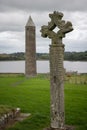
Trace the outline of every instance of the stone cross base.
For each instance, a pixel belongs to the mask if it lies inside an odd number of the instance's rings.
[[[44,130],[66,130],[66,129],[54,128],[50,128],[52,127],[43,129]]]
[[[56,128],[52,128],[50,127],[42,129],[44,130],[75,130],[75,126],[65,125],[65,128],[64,129]]]

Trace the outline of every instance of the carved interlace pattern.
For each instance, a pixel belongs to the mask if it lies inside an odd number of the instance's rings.
[[[72,23],[68,21],[66,23],[63,19],[62,21],[63,13],[55,11],[51,14],[49,14],[49,16],[51,19],[51,21],[47,23],[49,24],[47,25],[42,26],[40,32],[41,30],[42,35],[41,33],[42,37],[47,37],[51,39],[52,39],[52,44],[56,44],[60,43],[61,40],[62,42],[62,38],[65,37],[65,34],[72,31],[73,30],[72,25]],[[56,33],[54,30],[57,26],[58,30]]]

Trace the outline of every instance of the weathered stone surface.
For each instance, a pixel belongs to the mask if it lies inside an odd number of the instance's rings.
[[[63,57],[64,47],[63,45],[59,46],[57,45],[55,46],[51,45],[50,48],[50,75],[51,91],[51,127],[54,128],[59,128],[63,129],[64,127],[64,76],[63,61]]]
[[[31,17],[29,17],[29,19],[26,25],[25,30],[25,35],[26,49],[26,56],[25,69],[25,73],[26,77],[31,77],[36,75],[36,38],[35,29],[36,31],[35,25]]]
[[[64,22],[66,21],[62,20],[63,14],[60,12],[58,12],[54,11],[53,14],[49,14],[49,16],[51,19],[51,21],[47,23],[49,24],[47,25],[43,25],[41,29],[42,37],[47,37],[51,39],[52,44],[50,46],[50,79],[51,101],[51,127],[49,128],[46,129],[48,130],[65,130],[65,123],[64,106],[64,69],[63,64],[64,50],[64,46],[62,42],[62,38],[65,37],[65,34],[73,30],[71,22]],[[56,32],[53,30],[56,28],[58,28],[58,31]]]
[[[62,38],[65,37],[65,34],[73,30],[72,25],[72,23],[68,21],[69,22],[65,22],[63,19],[62,21],[63,13],[54,11],[54,13],[53,14],[49,14],[49,16],[51,19],[51,21],[47,23],[49,24],[47,25],[42,26],[40,31],[42,32],[41,36],[42,34],[42,37],[47,37],[51,39],[52,40],[52,44],[61,44],[62,42]],[[57,34],[54,30],[56,28],[58,28]]]

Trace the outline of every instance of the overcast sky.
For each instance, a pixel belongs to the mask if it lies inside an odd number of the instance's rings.
[[[47,25],[50,20],[48,15],[54,11],[57,10],[55,11],[63,12],[64,16],[63,19],[66,21],[71,21],[73,25],[74,31],[73,31],[69,33],[65,35],[67,36],[63,39],[63,43],[65,44],[65,51],[87,51],[87,0],[0,0],[0,53],[6,53],[21,52],[25,52],[25,26],[29,17],[30,14],[36,26],[36,48],[37,52],[49,52],[49,44],[52,42],[47,38],[42,38],[41,35],[40,30],[42,25]]]

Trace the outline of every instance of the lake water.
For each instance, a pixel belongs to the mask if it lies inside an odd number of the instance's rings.
[[[0,61],[0,73],[25,73],[25,61]],[[64,67],[66,70],[67,71],[78,71],[78,73],[87,73],[87,62],[82,62],[78,61],[74,62],[70,61],[64,61]],[[37,73],[48,73],[49,71],[49,61],[37,61]]]

